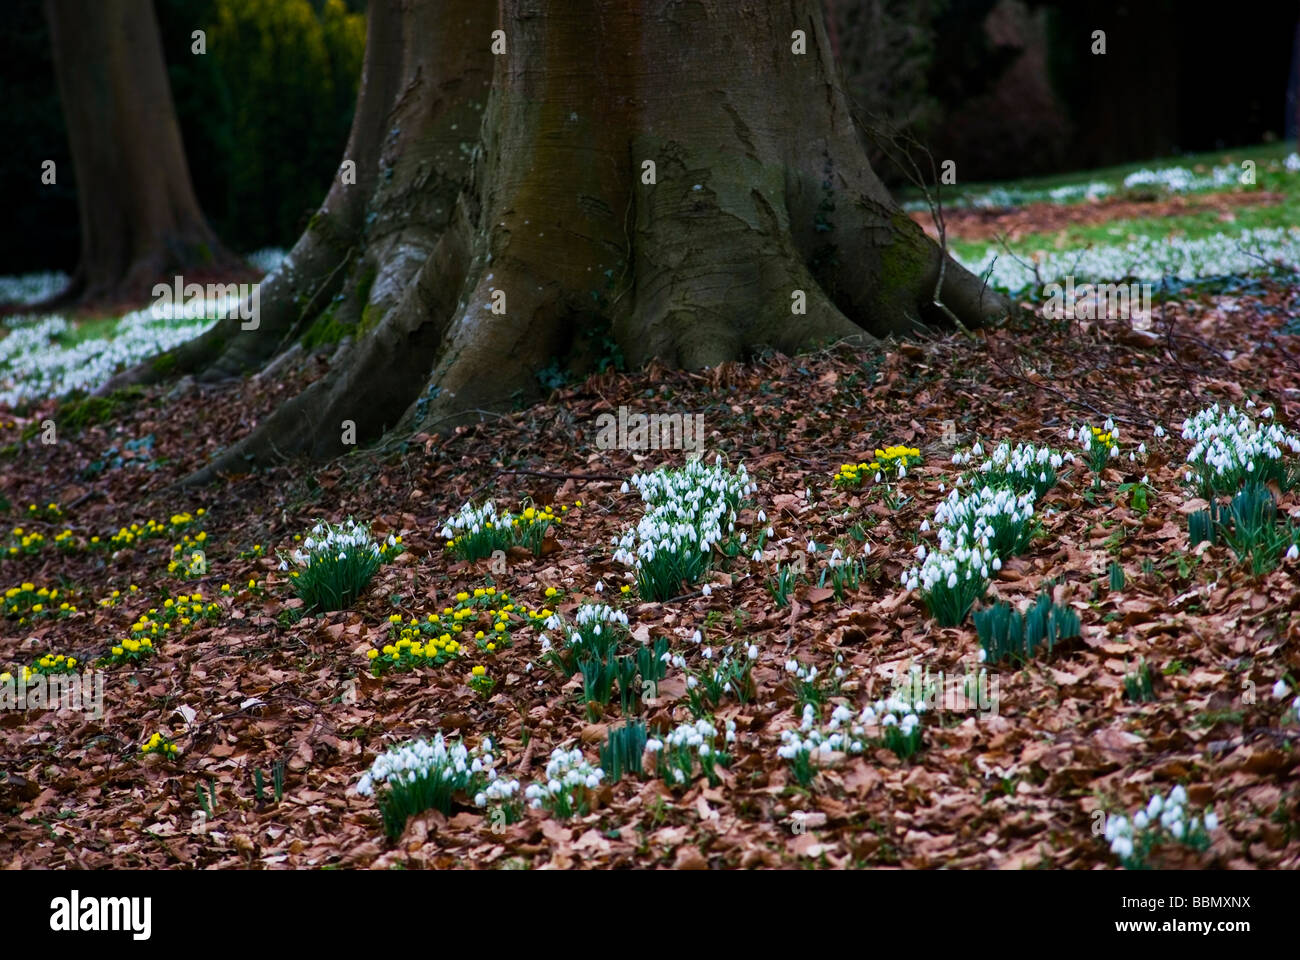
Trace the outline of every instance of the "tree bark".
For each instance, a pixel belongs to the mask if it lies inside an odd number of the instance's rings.
[[[461,190],[466,186],[491,77],[491,60],[486,43],[471,42],[488,35],[494,12],[480,0],[374,0],[368,5],[366,51],[352,127],[339,170],[322,205],[282,264],[261,284],[258,327],[247,331],[237,316],[221,320],[199,338],[113,378],[100,392],[192,373],[201,381],[216,381],[255,371],[300,339],[332,343],[370,330],[395,304],[452,219]]]
[[[242,268],[242,263],[223,248],[206,221],[195,198],[166,73],[158,27],[150,0],[46,0],[45,9],[51,32],[56,77],[63,106],[77,184],[81,242],[80,261],[68,289],[43,306],[77,303],[136,301],[146,298],[155,282],[187,269],[215,272]]]
[[[501,19],[456,38],[462,46],[487,51],[494,26],[504,30],[507,51],[496,56],[477,150],[447,222],[428,217],[418,239],[381,247],[368,235],[366,254],[393,271],[392,297],[332,370],[192,479],[198,481],[303,454],[319,459],[345,452],[343,422],[352,421],[363,444],[392,430],[441,427],[542,395],[537,371],[553,361],[578,374],[590,367],[595,339],[610,334],[633,365],[652,360],[695,369],[773,349],[787,352],[838,339],[868,344],[945,318],[933,299],[941,251],[893,202],[861,151],[816,0],[759,5],[740,0],[543,3],[539,0],[501,0]],[[945,307],[971,327],[1005,311],[1008,303],[950,260],[941,293]],[[406,15],[437,12],[445,33],[463,12],[453,3],[417,4]],[[409,168],[374,194],[412,184]],[[794,53],[792,32],[803,31],[807,52]],[[429,132],[414,140],[429,149]]]

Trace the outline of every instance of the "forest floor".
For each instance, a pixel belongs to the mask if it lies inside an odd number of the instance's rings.
[[[1190,813],[1212,809],[1219,822],[1203,849],[1169,842],[1143,853],[1150,866],[1300,868],[1300,722],[1292,702],[1300,682],[1300,563],[1291,558],[1256,576],[1224,544],[1190,544],[1187,516],[1204,504],[1185,483],[1183,420],[1214,402],[1300,424],[1300,286],[1241,276],[1159,301],[1148,324],[1103,317],[913,341],[870,355],[841,348],[696,372],[609,372],[558,389],[544,405],[319,467],[276,470],[189,492],[172,487],[321,371],[317,365],[275,382],[158,387],[100,400],[0,411],[0,523],[5,524],[0,587],[58,590],[35,610],[22,593],[0,617],[0,672],[60,654],[96,666],[141,620],[170,621],[149,659],[103,666],[103,714],[0,710],[0,865],[8,867],[468,868],[862,866],[1095,869],[1120,865],[1101,826],[1182,786]],[[1076,453],[1035,508],[1040,534],[993,576],[988,597],[1023,606],[1046,591],[1081,617],[1081,637],[1027,660],[982,663],[974,626],[940,627],[902,580],[920,544],[935,544],[927,522],[962,472],[953,453],[1006,440]],[[541,780],[553,749],[578,749],[593,766],[609,732],[635,715],[659,735],[703,712],[737,734],[715,776],[670,786],[652,770],[589,790],[590,811],[568,819],[532,808],[508,824],[458,795],[449,811],[414,815],[396,841],[387,840],[376,801],[355,789],[378,755],[411,738],[491,738],[499,772],[524,784]],[[619,410],[703,416],[706,462],[744,463],[756,486],[737,526],[774,529],[759,558],[716,555],[707,587],[664,602],[643,602],[612,542],[641,516],[640,498],[622,484],[635,473],[685,462],[683,451],[600,449],[596,417]],[[992,697],[936,704],[920,716],[920,750],[906,758],[882,746],[824,758],[805,784],[778,751],[812,699],[822,727],[837,704],[857,712],[916,671],[986,683]],[[568,616],[589,601],[625,611],[634,643],[666,642],[675,662],[653,689],[600,708],[585,701],[581,674],[569,678],[543,658],[537,609]],[[279,560],[319,521],[351,517],[402,543],[349,610],[306,615]],[[470,642],[451,662],[375,677],[366,652],[390,643],[391,617],[424,619],[487,587],[510,594],[508,644],[489,652]],[[560,517],[537,555],[516,547],[499,563],[455,559],[439,532],[462,503],[489,499],[501,509],[549,504]],[[878,447],[916,447],[923,461],[900,480],[843,490],[831,481],[844,463],[871,462]],[[753,646],[752,682],[701,708],[691,677]],[[1116,424],[1118,455],[1095,474],[1067,430]],[[833,547],[859,563],[857,586],[822,583]],[[201,545],[207,567],[192,577],[171,562]],[[176,743],[172,760],[140,752],[156,732]],[[476,665],[496,684],[487,696],[469,686]],[[1300,516],[1300,494],[1281,492],[1280,513]],[[801,684],[786,666],[818,667],[819,680]],[[54,416],[58,442],[41,443],[41,421]],[[774,582],[784,569],[794,579],[787,599]],[[177,604],[199,604],[202,614],[174,615]]]

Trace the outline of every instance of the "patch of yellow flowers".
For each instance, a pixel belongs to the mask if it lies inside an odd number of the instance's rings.
[[[181,543],[173,545],[168,570],[169,574],[187,577],[199,577],[207,574],[207,567],[205,550],[207,537],[206,532],[200,531],[192,537],[188,533],[184,535]]]
[[[482,665],[475,665],[467,678],[467,683],[470,688],[486,699],[491,695],[496,683],[495,679],[488,675],[486,667]]]
[[[11,541],[7,549],[8,556],[16,556],[20,554],[34,554],[40,551],[45,541],[44,535],[37,531],[27,531],[22,527],[14,527],[11,532]]]
[[[33,666],[24,668],[24,679],[28,679],[34,675],[45,675],[68,674],[76,672],[76,667],[79,661],[74,657],[69,657],[62,654],[47,654],[36,661]]]
[[[138,639],[130,637],[123,638],[117,645],[111,647],[109,659],[116,663],[139,662],[151,656],[156,652],[151,637],[145,636]]]
[[[190,594],[182,594],[164,601],[161,607],[150,608],[130,627],[132,639],[157,638],[174,626],[179,627],[179,632],[185,632],[201,619],[216,620],[220,614],[220,606],[214,602],[204,603],[201,592],[197,591]]]
[[[118,606],[124,597],[120,590],[114,589],[108,596],[103,598],[98,601],[98,605],[105,608]],[[137,593],[139,589],[137,585],[131,584],[128,588],[128,595]]]
[[[170,759],[175,758],[180,752],[171,739],[156,731],[151,737],[142,744],[141,753],[147,755],[158,755]]]
[[[462,655],[470,640],[488,655],[512,645],[511,632],[520,613],[506,592],[487,587],[456,593],[454,605],[443,608],[440,614],[428,613],[423,620],[413,614],[405,621],[400,613],[389,616],[390,643],[377,650],[372,648],[366,654],[376,677],[392,669],[404,671],[423,665],[437,665]]]
[[[77,607],[66,600],[59,601],[60,591],[56,588],[52,589],[45,587],[37,588],[32,582],[24,582],[18,586],[9,588],[4,592],[0,607],[0,615],[7,617],[17,617],[20,625],[28,623],[28,618],[43,617],[63,617],[77,612]]]
[[[122,527],[110,539],[110,545],[114,548],[129,547],[140,541],[182,530],[201,520],[207,512],[202,507],[192,514],[187,512],[172,515],[166,524],[153,519],[148,519],[145,524],[132,523],[129,527]]]
[[[921,463],[923,459],[919,449],[900,445],[892,445],[882,449],[876,449],[874,459],[868,462],[842,464],[840,468],[833,476],[833,486],[843,489],[860,487],[868,476],[873,476],[877,482],[888,478],[891,473],[897,478],[905,477],[909,468]]]

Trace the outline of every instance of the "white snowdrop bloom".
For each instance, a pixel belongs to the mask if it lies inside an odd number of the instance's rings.
[[[1147,813],[1149,817],[1155,817],[1159,815],[1163,809],[1164,803],[1162,795],[1158,793],[1150,798],[1147,808]]]
[[[1170,797],[1170,802],[1183,807],[1187,802],[1188,798],[1185,788],[1181,785],[1177,785],[1171,792]]]
[[[750,660],[756,660],[760,654],[756,644],[751,644],[747,650],[747,658]]]
[[[700,593],[704,594],[707,598],[713,596],[713,588],[706,583],[704,586],[700,587]]]
[[[1212,832],[1217,830],[1219,822],[1217,816],[1213,810],[1208,810],[1204,815],[1204,825],[1207,832]]]
[[[1284,557],[1288,560],[1295,560],[1300,557],[1300,545],[1296,544],[1292,544],[1286,552]]]
[[[760,510],[757,516],[757,520],[759,524],[764,524],[768,521],[764,510]]]
[[[620,493],[626,494],[630,492],[630,488],[628,483],[625,480],[620,487]]]
[[[1154,428],[1153,433],[1154,437],[1159,438],[1166,436],[1166,431],[1164,427],[1158,424]]]
[[[1274,698],[1280,700],[1284,698],[1290,693],[1290,689],[1283,679],[1278,679],[1272,688],[1272,694]]]
[[[930,526],[928,519],[921,522],[920,528],[921,532],[929,532]]]
[[[817,547],[814,540],[809,540],[806,548],[806,552],[811,554],[817,552]]]
[[[594,590],[598,593],[602,593],[604,589],[603,581],[598,580],[595,585]]]
[[[1141,810],[1134,815],[1133,822],[1135,827],[1140,830],[1145,830],[1149,823],[1149,819],[1145,811]]]

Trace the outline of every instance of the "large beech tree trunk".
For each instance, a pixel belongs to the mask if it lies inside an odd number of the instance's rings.
[[[741,358],[768,347],[789,353],[820,342],[848,339],[864,343],[956,317],[973,327],[1008,305],[952,260],[945,265],[940,307],[934,303],[941,252],[892,201],[862,153],[815,0],[760,5],[744,0],[626,0],[622,2],[505,0],[485,18],[481,1],[406,3],[371,3],[371,22],[398,19],[404,63],[423,50],[431,73],[399,85],[392,114],[425,121],[380,124],[396,149],[382,155],[365,219],[391,217],[391,233],[364,224],[348,242],[388,280],[379,296],[374,288],[350,346],[323,376],[193,478],[196,482],[299,454],[322,459],[345,451],[343,421],[352,421],[363,444],[395,429],[445,426],[541,394],[537,371],[557,360],[579,374],[591,363],[595,337],[612,335],[629,361],[698,367]],[[265,321],[257,331],[217,333],[203,362],[221,367],[232,354],[263,359],[276,351],[289,327],[270,329]],[[361,108],[373,89],[378,38],[371,33]],[[505,53],[491,54],[493,29],[504,31]],[[805,37],[806,53],[794,52],[795,30]]]
[[[121,301],[146,299],[154,283],[174,272],[194,268],[207,272],[228,271],[242,265],[224,250],[201,212],[192,187],[165,68],[158,27],[151,0],[45,0],[45,10],[51,33],[55,71],[66,121],[77,186],[81,238],[80,260],[69,287],[44,306],[75,302]]]

